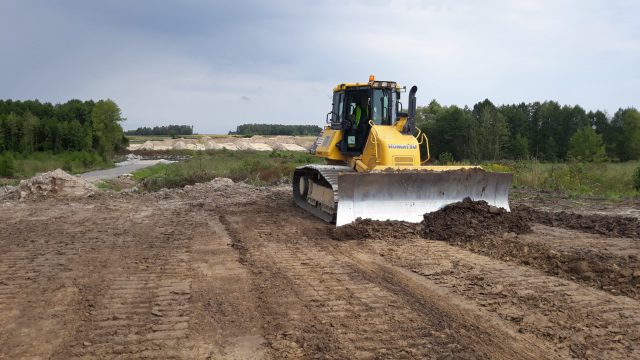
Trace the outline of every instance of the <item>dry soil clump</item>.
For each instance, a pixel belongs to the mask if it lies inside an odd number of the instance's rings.
[[[402,221],[377,221],[369,219],[363,219],[359,218],[352,223],[335,228],[333,236],[337,240],[351,240],[374,239],[403,238],[420,237],[421,232],[421,225]]]
[[[511,233],[520,234],[532,231],[526,218],[515,212],[508,212],[504,209],[489,205],[484,201],[474,201],[466,197],[462,202],[450,204],[435,212],[425,214],[423,222],[423,236],[427,238],[452,242],[465,242],[484,237],[498,234]]]

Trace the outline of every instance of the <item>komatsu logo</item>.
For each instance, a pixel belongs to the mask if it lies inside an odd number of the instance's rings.
[[[406,149],[404,150],[416,149],[417,147],[417,145],[411,144],[389,144],[388,147],[390,149]]]

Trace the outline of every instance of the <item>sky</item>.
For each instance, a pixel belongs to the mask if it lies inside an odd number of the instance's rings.
[[[0,99],[30,99],[58,103],[73,99],[112,99],[122,108],[125,129],[170,124],[192,124],[196,133],[223,134],[243,123],[324,124],[326,113],[330,111],[332,87],[343,82],[366,82],[371,73],[379,80],[391,80],[407,86],[418,85],[418,106],[435,99],[443,105],[472,105],[487,98],[498,104],[552,100],[593,110],[600,109],[612,114],[619,108],[640,107],[640,0],[483,0],[396,0],[283,0],[279,1],[153,0],[0,0]]]

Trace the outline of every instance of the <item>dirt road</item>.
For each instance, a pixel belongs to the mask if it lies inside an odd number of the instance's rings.
[[[335,241],[333,227],[299,211],[292,203],[288,187],[262,188],[219,185],[198,185],[185,191],[165,191],[151,195],[105,194],[79,200],[9,201],[0,206],[0,358],[140,358],[279,359],[283,358],[432,359],[541,359],[574,358],[617,359],[640,358],[640,302],[637,297],[640,250],[637,239],[615,238],[534,224],[532,234],[506,237],[509,251],[499,251],[503,243],[454,244],[408,236],[361,241]],[[583,259],[589,271],[566,272],[575,266],[549,268],[522,247],[549,254],[597,254]],[[594,272],[596,260],[615,265],[624,264],[633,270]],[[556,257],[557,262],[575,258]]]
[[[77,175],[82,178],[92,182],[96,182],[102,180],[106,180],[118,178],[119,176],[132,173],[138,170],[142,169],[161,163],[168,163],[171,162],[163,159],[154,160],[146,159],[134,159],[136,158],[118,163],[117,163],[115,167],[101,170],[95,170]]]

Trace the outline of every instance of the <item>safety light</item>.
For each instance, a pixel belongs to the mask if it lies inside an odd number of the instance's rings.
[[[369,82],[371,82],[375,81],[375,77],[374,75],[370,75],[369,80]]]

